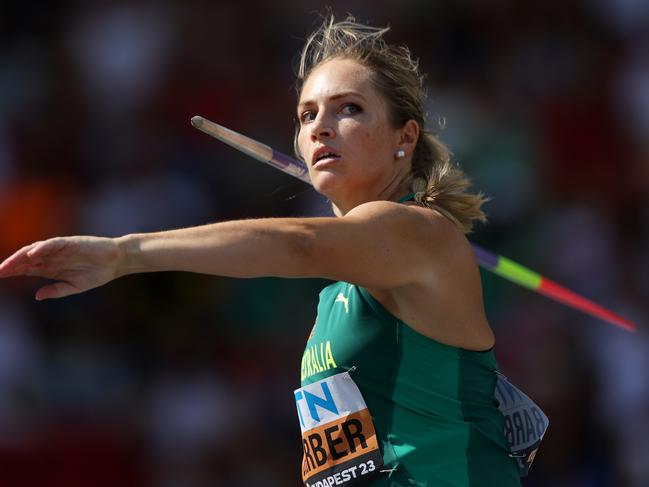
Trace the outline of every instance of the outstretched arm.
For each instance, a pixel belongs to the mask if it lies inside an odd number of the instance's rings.
[[[436,246],[442,245],[451,224],[435,220],[429,211],[388,202],[378,201],[361,205],[341,218],[286,218],[240,220],[156,233],[134,234],[112,239],[93,237],[63,237],[36,243],[22,249],[0,265],[0,278],[15,275],[37,275],[58,281],[39,289],[37,299],[66,296],[97,287],[117,277],[138,272],[184,271],[234,277],[321,277],[347,281],[370,287],[389,288],[422,280],[431,269]]]

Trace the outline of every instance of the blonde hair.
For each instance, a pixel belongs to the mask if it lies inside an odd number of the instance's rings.
[[[470,180],[461,169],[451,162],[451,152],[433,133],[425,128],[425,115],[423,109],[425,95],[423,76],[419,73],[418,62],[413,59],[407,47],[387,44],[383,37],[390,27],[378,28],[358,23],[349,15],[344,21],[336,22],[332,14],[328,14],[320,27],[307,38],[299,59],[297,70],[297,84],[298,98],[306,80],[313,70],[323,63],[334,58],[342,58],[355,60],[369,69],[372,83],[387,102],[390,120],[395,128],[402,127],[408,120],[415,120],[419,125],[421,132],[412,157],[411,186],[417,204],[439,211],[467,234],[472,230],[474,219],[485,223],[486,217],[480,206],[487,200],[482,193],[475,194],[468,191],[471,184]],[[297,129],[294,144],[296,154],[301,157],[297,147]]]

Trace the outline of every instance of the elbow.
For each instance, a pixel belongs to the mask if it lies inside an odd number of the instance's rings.
[[[294,221],[284,228],[281,248],[277,254],[268,256],[268,259],[274,261],[279,267],[272,273],[280,277],[320,277],[320,273],[318,269],[318,264],[320,252],[318,248],[319,242],[316,229],[307,222],[299,221]]]
[[[293,230],[290,247],[290,253],[298,268],[301,270],[300,274],[313,277],[318,277],[317,264],[321,255],[318,248],[320,242],[318,238],[316,229],[307,222],[299,222]]]

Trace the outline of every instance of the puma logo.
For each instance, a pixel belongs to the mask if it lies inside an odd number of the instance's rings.
[[[335,301],[336,302],[341,302],[343,303],[345,308],[345,312],[348,313],[349,311],[349,299],[342,294],[344,293],[339,293],[336,298]]]

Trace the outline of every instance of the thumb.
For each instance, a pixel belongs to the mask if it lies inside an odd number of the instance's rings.
[[[59,281],[52,284],[41,287],[36,293],[35,298],[38,302],[46,299],[59,298],[65,297],[71,295],[80,293],[81,291],[67,282]]]

